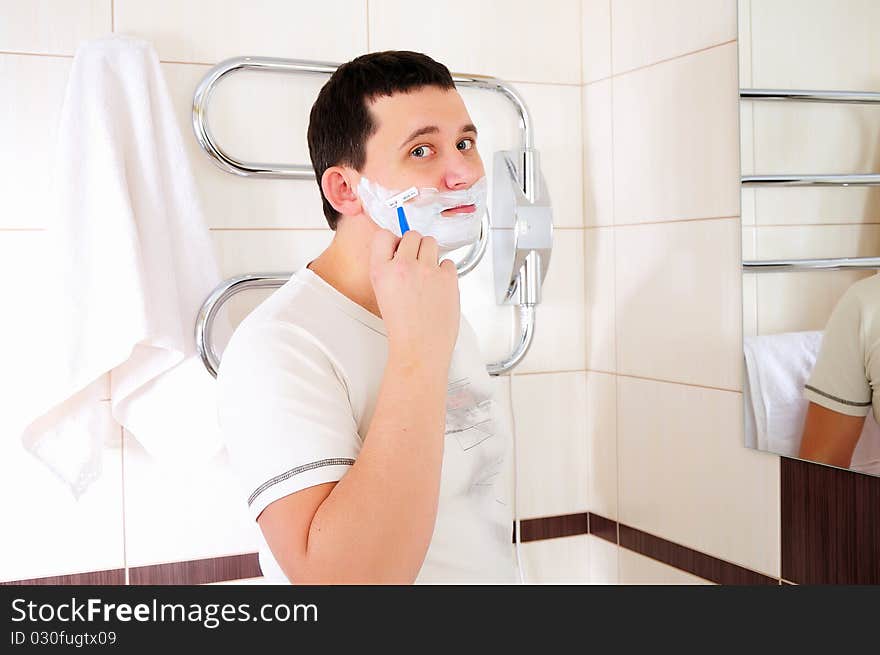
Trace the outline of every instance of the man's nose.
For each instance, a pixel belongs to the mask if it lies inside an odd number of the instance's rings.
[[[448,156],[445,162],[444,173],[444,182],[446,187],[451,190],[459,190],[468,188],[479,179],[483,176],[483,165],[479,156],[473,157],[467,157],[460,151],[456,150],[455,153]]]

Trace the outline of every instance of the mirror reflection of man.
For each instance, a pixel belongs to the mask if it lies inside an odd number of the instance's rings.
[[[849,468],[868,413],[873,410],[875,420],[880,410],[880,397],[877,392],[880,381],[880,275],[873,275],[852,285],[842,296],[828,320],[815,366],[805,386],[804,395],[809,401],[798,458]]]

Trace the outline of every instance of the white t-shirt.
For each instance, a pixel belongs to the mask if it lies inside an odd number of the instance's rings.
[[[874,418],[880,421],[880,342],[880,275],[874,275],[854,283],[841,297],[828,320],[815,366],[805,386],[804,396],[809,400],[834,411],[853,416],[866,416],[873,406]]]
[[[231,463],[254,521],[269,503],[309,486],[340,480],[354,463],[369,429],[387,359],[387,339],[384,321],[337,290],[305,265],[240,323],[224,351],[218,373],[218,421]],[[509,473],[511,438],[496,410],[491,381],[470,324],[462,317],[448,377],[446,428],[438,508],[434,533],[416,583],[444,584],[516,583],[516,572],[512,536],[513,517]],[[268,583],[296,583],[286,577],[263,539],[258,557]]]

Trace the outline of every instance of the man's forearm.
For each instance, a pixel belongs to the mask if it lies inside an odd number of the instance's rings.
[[[433,533],[438,500],[444,441],[448,368],[392,353],[389,356],[367,437],[355,463],[320,506],[311,523],[306,554],[306,579],[297,582],[385,584],[411,584],[422,566]]]

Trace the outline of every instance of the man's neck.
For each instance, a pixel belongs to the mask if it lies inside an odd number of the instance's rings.
[[[354,217],[348,217],[344,226],[340,222],[330,245],[314,260],[309,263],[308,268],[344,295],[380,318],[381,315],[370,280],[369,271],[370,258],[369,245],[372,235],[375,231],[368,223],[353,221]]]

